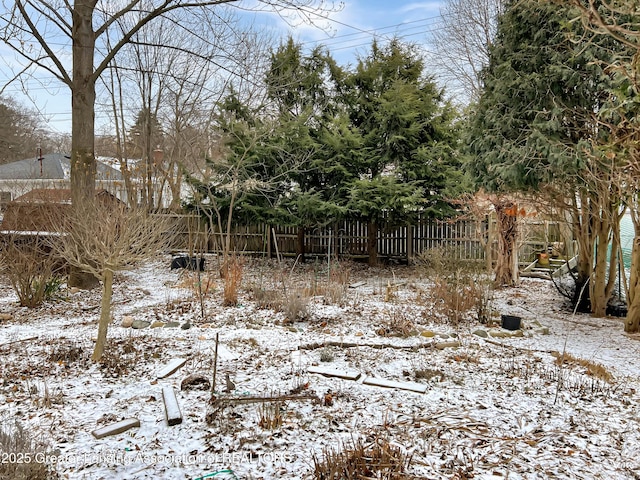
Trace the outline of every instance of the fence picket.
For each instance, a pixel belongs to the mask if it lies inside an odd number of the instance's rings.
[[[406,260],[436,247],[451,248],[458,259],[480,261],[485,259],[485,253],[483,242],[489,231],[491,219],[485,219],[478,224],[472,220],[464,219],[445,222],[419,216],[415,224],[390,227],[381,222],[377,238],[378,254],[381,258],[394,258]],[[304,241],[306,254],[313,256],[336,255],[340,257],[362,257],[367,255],[368,233],[368,223],[358,220],[344,220],[330,225],[307,230]],[[263,224],[237,226],[231,234],[231,246],[233,250],[253,254],[270,254],[277,250],[282,256],[296,256],[298,227],[280,226],[271,226]],[[211,229],[207,242],[206,230],[198,217],[191,215],[172,215],[175,219],[175,228],[182,240],[171,247],[188,251],[205,247],[211,252],[220,252],[225,235],[220,233],[215,226]],[[529,261],[529,257],[540,249],[541,241],[537,238],[531,238],[522,245],[523,262]],[[273,239],[269,233],[273,227]],[[496,246],[493,238],[492,249]]]

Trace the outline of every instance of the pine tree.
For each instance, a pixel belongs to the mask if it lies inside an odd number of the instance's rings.
[[[454,110],[443,100],[443,92],[436,87],[434,80],[425,74],[425,63],[415,47],[395,39],[383,47],[374,42],[368,55],[359,60],[356,70],[344,78],[343,99],[353,128],[361,137],[361,153],[347,166],[352,179],[348,192],[347,207],[351,212],[368,222],[369,238],[369,263],[377,263],[376,237],[380,222],[384,220],[392,225],[405,223],[420,210],[439,217],[453,213],[443,195],[452,183],[460,178],[454,154],[456,131],[453,124]]]
[[[606,245],[619,211],[619,200],[613,190],[603,197],[601,185],[594,184],[591,180],[607,178],[606,172],[585,153],[605,132],[597,127],[596,114],[609,100],[613,80],[601,65],[612,56],[611,42],[584,41],[579,23],[569,21],[577,15],[567,6],[532,0],[510,2],[499,22],[497,39],[491,51],[489,66],[483,71],[484,91],[472,118],[469,131],[470,160],[467,166],[477,185],[494,192],[510,192],[526,190],[563,192],[565,201],[573,206],[575,235],[580,243],[578,272],[574,301],[591,308],[598,315],[603,314],[614,283],[606,281],[606,256],[593,271],[596,244]],[[606,253],[606,248],[599,248],[599,254]],[[514,264],[510,259],[502,259],[507,264]],[[589,290],[582,288],[589,281]]]

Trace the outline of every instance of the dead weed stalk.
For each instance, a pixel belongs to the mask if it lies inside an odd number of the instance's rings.
[[[366,442],[362,439],[354,440],[348,445],[340,449],[324,447],[321,458],[313,455],[313,475],[316,480],[358,480],[373,478],[380,480],[407,480],[416,478],[407,472],[411,463],[411,456],[406,454],[400,447],[392,444],[385,438],[377,436],[372,440]]]
[[[226,261],[224,280],[223,303],[224,306],[235,306],[238,302],[238,291],[242,281],[243,267],[243,263],[237,255],[234,255]]]

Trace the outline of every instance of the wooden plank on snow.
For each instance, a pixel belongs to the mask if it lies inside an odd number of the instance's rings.
[[[140,427],[140,421],[135,418],[129,418],[113,424],[103,427],[92,432],[93,436],[97,439],[100,439],[107,436],[114,435],[124,432],[134,427]]]
[[[368,385],[381,387],[388,388],[394,388],[402,390],[406,390],[415,392],[420,393],[426,393],[427,389],[426,385],[413,382],[403,382],[371,377],[367,377],[363,380],[363,384]]]
[[[362,376],[360,372],[344,370],[339,370],[331,367],[311,366],[308,370],[309,373],[313,373],[322,375],[328,377],[333,377],[340,378],[348,380],[356,380]]]
[[[175,392],[172,387],[163,387],[162,391],[163,401],[164,402],[166,419],[169,426],[176,425],[182,423],[183,418],[181,413]]]
[[[175,372],[184,365],[188,360],[184,358],[175,358],[170,361],[167,365],[158,371],[156,377],[159,379],[161,379],[169,376]]]

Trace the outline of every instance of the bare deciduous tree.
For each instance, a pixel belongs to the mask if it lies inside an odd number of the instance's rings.
[[[171,242],[171,230],[169,221],[162,217],[150,215],[144,208],[128,208],[116,199],[95,197],[93,201],[75,204],[63,221],[68,227],[61,226],[60,230],[66,233],[50,242],[52,247],[56,253],[70,264],[99,278],[102,282],[102,296],[97,340],[92,358],[95,362],[100,359],[104,351],[109,323],[111,319],[111,304],[113,279],[116,272],[133,268],[137,264],[155,255]]]
[[[188,33],[190,25],[198,25],[223,9],[243,6],[239,0],[130,0],[124,3],[105,0],[77,0],[73,2],[58,0],[2,0],[0,14],[0,40],[13,50],[21,63],[13,78],[17,79],[36,70],[48,72],[70,89],[72,101],[71,189],[74,203],[90,202],[93,197],[97,167],[94,148],[95,126],[96,85],[98,80],[121,50],[146,26],[160,18],[165,18]],[[308,18],[316,11],[327,6],[323,0],[260,0],[245,9],[296,12]],[[71,277],[72,283],[81,287],[91,286],[91,278],[77,273]],[[58,46],[62,42],[71,43],[71,66],[67,60],[69,51]],[[181,44],[172,44],[165,47],[181,50]],[[227,55],[231,58],[235,52],[229,51]]]
[[[447,87],[458,99],[458,104],[477,100],[482,90],[482,83],[480,77],[481,70],[489,63],[489,52],[497,31],[498,16],[502,13],[506,0],[447,0],[441,10],[441,25],[433,31],[432,36],[435,53],[434,61],[440,70],[440,76]]]
[[[24,107],[14,100],[0,97],[0,164],[37,156],[38,148],[45,152],[50,153],[53,143],[43,128],[37,113]]]
[[[323,8],[327,4],[319,0],[259,0],[253,7],[244,5],[237,0],[132,0],[125,2],[115,2],[104,0],[77,0],[73,2],[58,0],[3,0],[0,15],[0,39],[16,53],[22,64],[15,76],[17,78],[38,68],[51,74],[71,89],[72,103],[72,190],[75,202],[92,198],[95,183],[96,165],[94,153],[96,82],[120,51],[147,25],[162,17],[188,32],[190,25],[195,25],[222,9],[236,7],[298,12],[308,18],[314,9]],[[57,47],[63,41],[71,44],[71,66],[66,59],[69,51]],[[180,44],[166,46],[181,49]],[[228,55],[232,56],[234,52],[229,50]],[[110,42],[105,41],[109,34]]]
[[[262,81],[273,39],[268,34],[232,29],[230,25],[238,24],[238,17],[230,9],[226,14],[212,17],[210,25],[197,24],[198,34],[186,33],[164,19],[159,19],[154,29],[147,25],[125,49],[121,57],[113,61],[105,85],[113,112],[113,119],[117,135],[118,156],[132,199],[136,184],[142,189],[142,202],[155,209],[168,205],[172,211],[180,208],[183,170],[195,173],[205,157],[212,149],[211,142],[217,139],[210,134],[216,105],[232,83],[248,99],[256,88],[264,89]],[[144,117],[135,126],[135,139],[131,135],[134,129],[127,127],[132,123],[132,109],[149,115],[161,130],[160,136],[145,128]],[[182,49],[167,49],[165,45],[175,42],[178,35]],[[140,159],[139,168],[135,168],[131,158]],[[234,51],[234,58],[228,58],[228,51]],[[214,32],[218,37],[212,38],[206,32]]]

